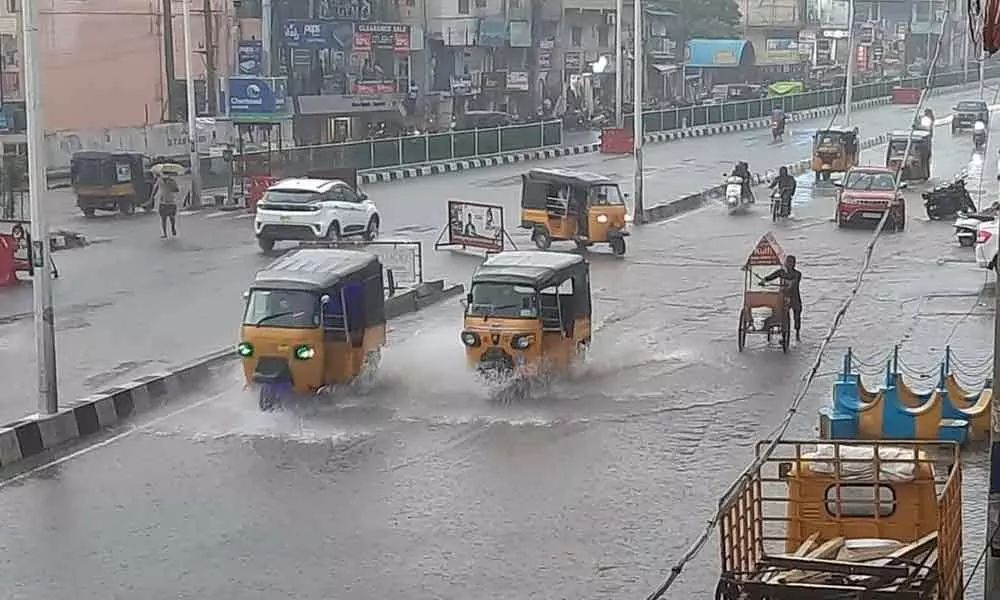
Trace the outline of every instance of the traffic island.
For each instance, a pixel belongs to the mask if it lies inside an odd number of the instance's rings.
[[[217,350],[192,361],[164,371],[137,378],[127,383],[109,388],[70,403],[51,415],[34,414],[0,427],[0,469],[7,468],[48,451],[56,450],[66,445],[120,426],[134,417],[163,406],[186,393],[196,392],[213,377],[221,366],[239,360],[234,344]],[[442,280],[430,280],[409,289],[401,289],[386,300],[385,309],[387,318],[398,318],[464,293],[464,286],[460,284],[449,284]]]

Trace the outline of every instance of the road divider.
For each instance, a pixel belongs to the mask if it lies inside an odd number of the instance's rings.
[[[189,362],[159,373],[151,374],[71,402],[52,415],[33,414],[0,427],[0,469],[10,467],[25,460],[121,425],[136,416],[161,407],[187,393],[195,392],[213,376],[221,365],[239,360],[234,343]],[[464,293],[464,286],[460,284],[449,284],[442,280],[432,280],[399,292],[385,301],[386,319],[398,318]]]

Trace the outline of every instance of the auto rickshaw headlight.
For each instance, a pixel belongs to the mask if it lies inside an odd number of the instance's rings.
[[[313,358],[315,355],[315,350],[311,346],[305,345],[301,345],[296,347],[294,353],[296,358],[300,360],[307,360]]]
[[[464,331],[461,335],[461,340],[466,346],[473,347],[480,345],[481,341],[479,336],[476,332]]]
[[[530,334],[521,334],[513,337],[511,343],[512,348],[519,350],[523,350],[528,348],[533,341],[533,336]]]
[[[237,345],[237,351],[240,356],[244,358],[248,358],[252,356],[254,352],[253,345],[247,342],[242,342]]]
[[[601,214],[596,217],[596,221],[599,223],[604,224],[608,222],[608,216],[604,214]]]

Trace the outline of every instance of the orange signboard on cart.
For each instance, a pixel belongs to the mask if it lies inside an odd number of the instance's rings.
[[[782,266],[785,260],[785,254],[771,232],[767,232],[759,241],[747,260],[747,266]]]

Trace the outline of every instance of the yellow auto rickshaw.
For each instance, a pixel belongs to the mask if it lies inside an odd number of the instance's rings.
[[[86,217],[93,217],[97,210],[117,211],[123,214],[132,214],[137,206],[150,211],[153,207],[153,174],[151,170],[151,159],[139,153],[115,152],[81,151],[73,154],[71,158],[71,183],[77,198],[77,205]]]
[[[521,218],[521,228],[532,230],[532,238],[538,249],[548,249],[552,241],[573,240],[581,249],[597,243],[608,243],[615,255],[623,255],[626,250],[625,237],[629,235],[626,222],[627,210],[623,196],[617,183],[606,177],[591,173],[558,169],[533,169],[522,175]]]
[[[919,180],[929,180],[931,171],[932,145],[932,135],[929,131],[915,129],[910,131],[901,130],[890,133],[886,157],[886,167],[898,171],[902,170],[901,181]],[[907,154],[907,145],[910,149]]]
[[[486,378],[516,379],[563,371],[585,352],[591,341],[591,301],[588,262],[578,255],[532,251],[510,251],[491,256],[474,273],[470,290],[465,301],[464,328],[461,335],[469,365]]]
[[[247,382],[259,385],[259,407],[269,411],[283,396],[321,393],[331,386],[350,383],[377,368],[386,335],[382,264],[376,255],[360,251],[319,248],[302,248],[284,255],[259,272],[246,296],[246,305],[238,350]]]
[[[859,163],[860,152],[857,128],[832,127],[828,129],[818,130],[814,136],[814,146],[811,166],[817,182],[821,180],[828,181],[833,173],[843,173]]]

